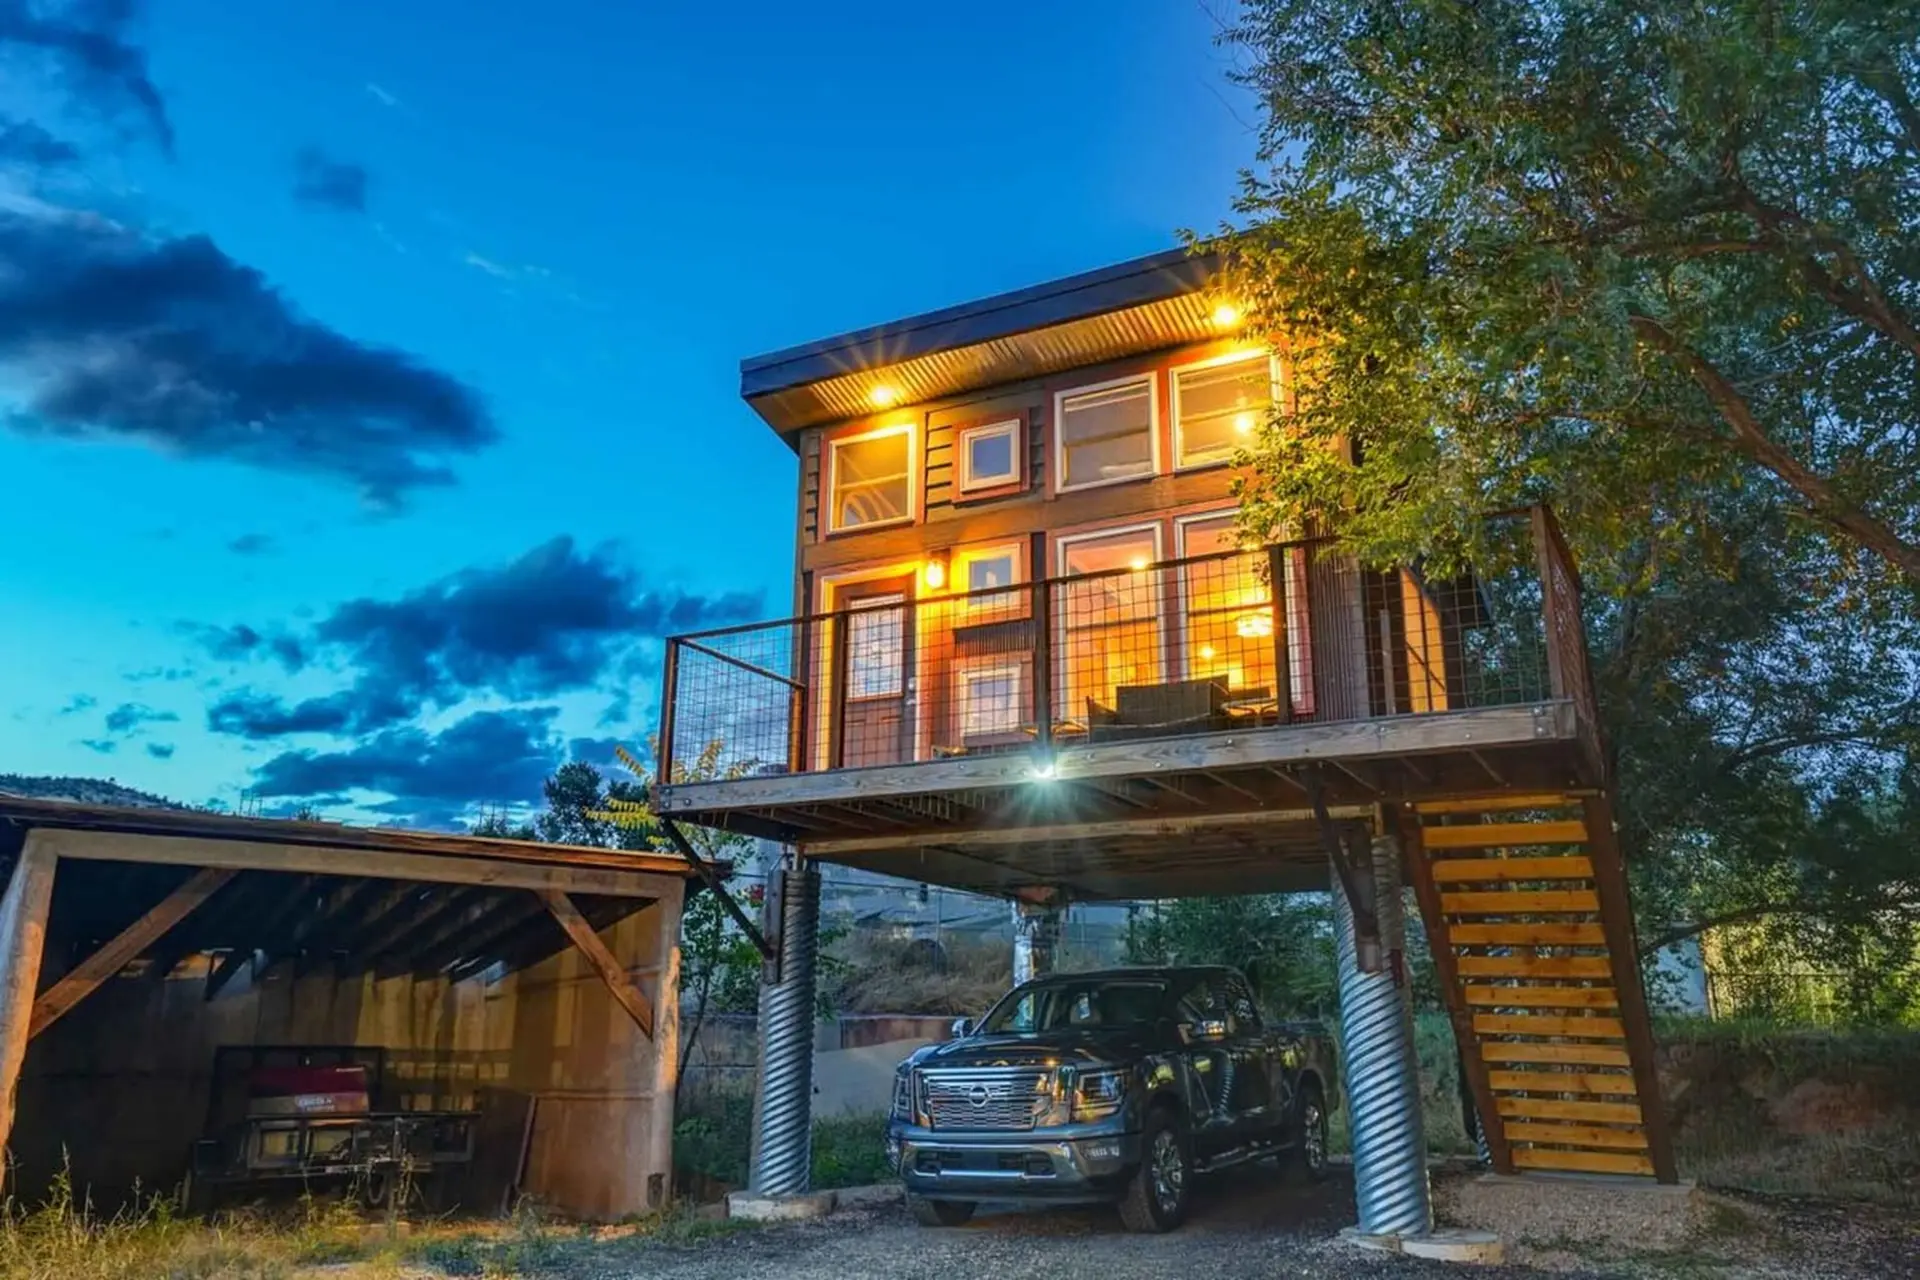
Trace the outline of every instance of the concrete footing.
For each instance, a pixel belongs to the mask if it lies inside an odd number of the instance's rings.
[[[758,1222],[786,1222],[812,1220],[827,1217],[835,1208],[839,1199],[834,1191],[768,1196],[745,1192],[731,1192],[727,1197],[728,1218]]]
[[[1501,1238],[1493,1232],[1468,1228],[1443,1227],[1420,1235],[1371,1234],[1362,1232],[1357,1228],[1347,1228],[1341,1232],[1342,1239],[1361,1247],[1382,1252],[1399,1253],[1428,1260],[1468,1264],[1494,1265],[1505,1261],[1505,1250]]]

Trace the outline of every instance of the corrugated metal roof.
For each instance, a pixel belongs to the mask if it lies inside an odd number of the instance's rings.
[[[742,361],[742,394],[766,422],[782,433],[871,412],[870,392],[881,381],[894,390],[900,403],[916,403],[1214,336],[1209,302],[1202,296],[1216,267],[1212,259],[1176,251]]]

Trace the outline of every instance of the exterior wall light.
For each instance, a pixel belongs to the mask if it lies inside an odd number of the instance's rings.
[[[938,591],[945,585],[947,578],[947,558],[945,553],[933,553],[925,562],[922,568],[922,582],[929,591]]]
[[[901,395],[900,389],[890,384],[882,383],[874,386],[868,394],[869,403],[879,409],[889,408],[899,402]]]
[[[1216,328],[1231,329],[1238,326],[1242,318],[1241,309],[1229,302],[1223,302],[1216,305],[1211,314],[1211,319]]]

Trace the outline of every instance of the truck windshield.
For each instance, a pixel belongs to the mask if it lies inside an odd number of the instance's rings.
[[[1009,994],[984,1019],[978,1031],[985,1034],[1027,1034],[1079,1028],[1137,1026],[1154,1022],[1163,1012],[1166,989],[1165,982],[1149,980],[1099,981],[1062,981],[1032,986]]]

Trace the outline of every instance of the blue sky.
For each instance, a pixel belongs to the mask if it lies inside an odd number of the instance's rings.
[[[555,0],[540,5],[412,0],[247,7],[244,21],[225,0],[0,0],[0,772],[97,775],[194,803],[318,804],[341,818],[448,825],[480,806],[522,803],[569,753],[602,760],[612,738],[637,743],[654,725],[658,634],[787,611],[793,517],[793,457],[737,398],[741,357],[1151,252],[1222,218],[1254,141],[1207,8],[1184,0],[694,5]]]

